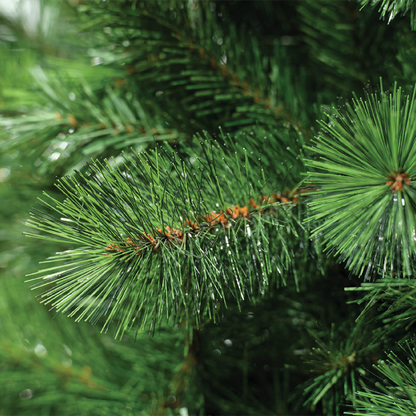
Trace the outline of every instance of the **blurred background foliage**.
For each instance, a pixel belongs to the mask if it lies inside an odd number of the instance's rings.
[[[351,407],[353,394],[361,385],[374,386],[378,379],[369,369],[394,342],[412,335],[412,327],[378,335],[377,319],[368,320],[365,329],[354,321],[363,309],[343,287],[358,287],[359,282],[333,261],[301,263],[297,267],[309,270],[300,292],[293,283],[272,291],[254,306],[246,303],[241,312],[231,303],[220,326],[208,323],[193,340],[199,349],[184,356],[184,327],[163,328],[152,338],[147,333],[129,334],[120,341],[112,340],[112,334],[100,334],[99,328],[61,316],[55,316],[37,301],[25,280],[25,274],[35,271],[42,260],[64,247],[50,242],[29,241],[22,234],[29,210],[43,191],[62,199],[53,186],[56,178],[81,168],[92,158],[116,157],[131,147],[138,151],[154,145],[154,141],[189,141],[193,134],[205,130],[216,135],[220,126],[235,136],[238,144],[256,149],[256,140],[269,130],[283,143],[306,142],[317,132],[317,121],[332,105],[341,106],[354,90],[360,97],[365,89],[373,89],[381,75],[386,86],[396,81],[410,89],[416,81],[415,63],[416,40],[407,16],[398,16],[387,24],[379,19],[378,10],[352,1],[156,1],[4,0],[0,2],[0,246],[0,354],[0,415],[125,415],[172,414],[241,415],[338,414]],[[289,157],[277,148],[272,155],[278,165]],[[359,403],[362,409],[367,408],[364,392]],[[303,167],[293,163],[293,170],[299,175]]]

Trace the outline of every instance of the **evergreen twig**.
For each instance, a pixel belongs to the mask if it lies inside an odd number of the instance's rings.
[[[402,349],[408,356],[406,364],[395,352],[389,352],[387,361],[381,360],[374,367],[378,370],[380,378],[383,377],[382,381],[376,383],[377,390],[362,386],[361,390],[356,393],[356,407],[354,411],[346,412],[346,414],[359,416],[360,415],[369,415],[374,416],[392,414],[399,416],[407,416],[416,413],[416,385],[414,375],[416,371],[416,353],[412,342],[402,345]]]
[[[343,109],[333,109],[333,115],[328,114],[329,122],[321,122],[322,130],[312,146],[306,146],[312,155],[305,161],[306,165],[314,170],[308,173],[309,181],[319,187],[311,193],[312,199],[310,203],[311,215],[306,221],[320,221],[313,234],[326,244],[326,250],[340,256],[340,261],[346,261],[346,266],[353,272],[368,278],[376,273],[386,276],[407,276],[412,274],[412,266],[416,252],[415,228],[416,200],[414,181],[416,174],[416,150],[412,143],[416,130],[415,103],[415,92],[410,97],[404,94],[395,84],[393,94],[384,93],[382,84],[380,95],[367,95],[367,100],[355,99]]]
[[[62,252],[45,263],[63,263],[40,272],[35,287],[49,287],[40,297],[41,301],[76,318],[97,322],[101,316],[106,315],[105,329],[115,319],[120,321],[115,333],[118,338],[135,320],[140,328],[147,326],[154,332],[156,324],[164,319],[199,323],[204,316],[217,320],[221,305],[226,305],[227,292],[235,297],[238,303],[249,297],[264,293],[273,281],[278,285],[284,284],[292,253],[291,236],[299,225],[299,220],[291,213],[289,200],[286,206],[277,198],[257,203],[252,199],[250,211],[242,202],[252,195],[272,195],[267,190],[271,185],[262,182],[261,172],[253,173],[248,159],[241,166],[238,154],[226,153],[221,145],[208,138],[194,143],[205,156],[184,160],[170,147],[161,147],[148,153],[141,153],[132,158],[126,156],[124,165],[111,166],[109,162],[93,162],[86,172],[61,179],[56,186],[67,196],[63,204],[50,197],[41,203],[58,214],[58,218],[34,209],[28,224],[43,234],[28,233],[29,236],[74,244],[78,247]],[[188,316],[189,309],[195,317]]]

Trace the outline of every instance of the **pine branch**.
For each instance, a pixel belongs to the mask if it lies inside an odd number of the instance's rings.
[[[390,352],[386,361],[381,360],[374,367],[378,370],[381,381],[376,383],[377,390],[363,387],[357,394],[356,399],[356,406],[354,411],[345,413],[352,415],[375,415],[393,414],[399,416],[406,416],[416,413],[416,387],[414,375],[416,371],[415,363],[416,359],[414,344],[412,342],[402,346],[403,351],[408,356],[406,364],[395,352]]]
[[[0,125],[6,128],[3,134],[5,140],[2,146],[6,149],[16,148],[26,152],[31,149],[28,155],[41,177],[52,172],[59,173],[58,168],[63,173],[71,171],[74,167],[80,168],[92,157],[103,156],[118,152],[122,149],[130,147],[140,150],[157,140],[185,139],[186,135],[168,127],[167,122],[162,119],[156,107],[149,105],[146,112],[141,103],[123,88],[117,87],[117,78],[114,82],[113,88],[91,90],[91,84],[85,80],[75,80],[68,77],[49,77],[38,67],[34,74],[48,99],[53,105],[53,110],[34,110],[30,113],[0,119]],[[118,72],[104,71],[107,76]],[[148,111],[153,108],[151,117]]]
[[[80,8],[80,19],[84,20],[87,33],[105,33],[106,39],[97,40],[96,50],[99,57],[99,46],[112,42],[115,46],[112,57],[107,55],[102,57],[104,65],[127,65],[127,78],[131,77],[140,88],[140,93],[152,97],[159,93],[159,104],[171,115],[173,107],[179,115],[178,120],[187,119],[194,131],[204,129],[212,130],[220,125],[233,129],[239,126],[256,123],[280,125],[279,119],[289,119],[295,124],[304,112],[300,111],[301,100],[299,96],[301,90],[296,88],[283,52],[276,46],[273,57],[262,56],[255,38],[237,31],[231,20],[225,25],[220,24],[207,2],[189,4],[162,1],[135,4],[126,3],[112,4],[102,4],[100,8],[87,6]],[[94,16],[94,24],[89,23]]]
[[[356,302],[365,306],[359,318],[368,321],[369,310],[376,310],[375,319],[379,328],[379,332],[378,336],[387,344],[389,339],[399,339],[406,340],[412,332],[416,322],[415,317],[416,310],[414,304],[416,293],[416,284],[413,280],[405,279],[381,279],[375,282],[363,283],[359,288],[347,288],[347,290],[359,293],[364,292],[362,298],[357,300]]]
[[[415,231],[416,196],[413,179],[416,174],[416,161],[413,140],[416,128],[416,120],[414,116],[415,95],[407,96],[394,86],[393,94],[385,93],[381,84],[381,93],[368,95],[366,101],[355,99],[343,109],[333,109],[333,115],[328,115],[329,123],[321,122],[323,129],[312,146],[306,148],[313,153],[304,163],[315,171],[309,172],[308,180],[319,188],[310,194],[313,199],[309,204],[312,214],[308,220],[319,222],[313,234],[315,238],[319,236],[326,245],[326,250],[339,256],[339,261],[346,261],[346,266],[355,273],[369,278],[375,272],[385,277],[394,275],[398,277],[411,275],[416,252]]]
[[[253,201],[250,211],[244,204],[248,197],[272,194],[263,173],[253,171],[246,156],[246,165],[241,165],[239,154],[226,153],[224,147],[208,138],[194,145],[200,148],[196,153],[204,157],[182,159],[171,148],[160,148],[147,154],[141,153],[132,158],[126,157],[124,165],[112,166],[108,163],[93,162],[86,171],[60,180],[57,185],[67,198],[62,204],[50,197],[41,203],[56,213],[58,218],[34,209],[28,224],[42,233],[29,236],[74,244],[77,248],[60,253],[45,263],[61,263],[40,272],[35,287],[49,287],[40,297],[41,301],[71,316],[95,322],[106,314],[105,329],[115,319],[120,320],[114,336],[119,337],[135,320],[139,328],[149,327],[153,331],[158,323],[166,319],[176,322],[186,319],[187,323],[194,319],[197,326],[204,317],[217,320],[220,309],[230,294],[240,303],[244,298],[264,294],[270,284],[284,285],[292,254],[291,235],[299,225],[299,219],[276,197],[276,202],[267,198],[260,205]]]
[[[374,358],[375,351],[378,346],[374,340],[368,344],[368,338],[364,334],[368,331],[368,327],[362,321],[347,330],[343,324],[338,329],[333,323],[329,337],[329,342],[324,342],[319,334],[308,330],[320,347],[312,349],[309,359],[305,357],[305,362],[311,368],[311,372],[317,374],[314,378],[300,386],[306,399],[304,406],[314,411],[318,405],[321,405],[323,414],[342,414],[341,409],[347,404],[347,400],[352,400],[354,405],[354,396],[359,384],[363,384],[368,376],[366,367]]]

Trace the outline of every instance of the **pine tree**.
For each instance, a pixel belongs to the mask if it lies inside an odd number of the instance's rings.
[[[249,2],[199,1],[72,0],[29,2],[2,10],[0,38],[0,161],[0,196],[4,218],[0,231],[2,286],[0,297],[2,339],[0,343],[2,392],[0,414],[119,415],[269,415],[412,414],[416,412],[414,364],[416,225],[416,152],[413,145],[416,128],[414,3],[410,0]]]

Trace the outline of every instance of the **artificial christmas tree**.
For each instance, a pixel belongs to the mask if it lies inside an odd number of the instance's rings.
[[[1,326],[5,337],[0,343],[2,379],[7,391],[0,400],[0,414],[78,414],[255,415],[412,414],[416,411],[413,374],[415,219],[414,169],[415,95],[413,2],[387,1],[372,2],[334,1],[247,2],[89,1],[71,0],[67,2],[23,2],[39,12],[39,31],[29,30],[24,20],[4,11],[2,43],[2,147],[0,176],[2,199],[13,201],[3,206]],[[16,64],[22,73],[15,82]],[[27,75],[29,66],[37,84]]]

